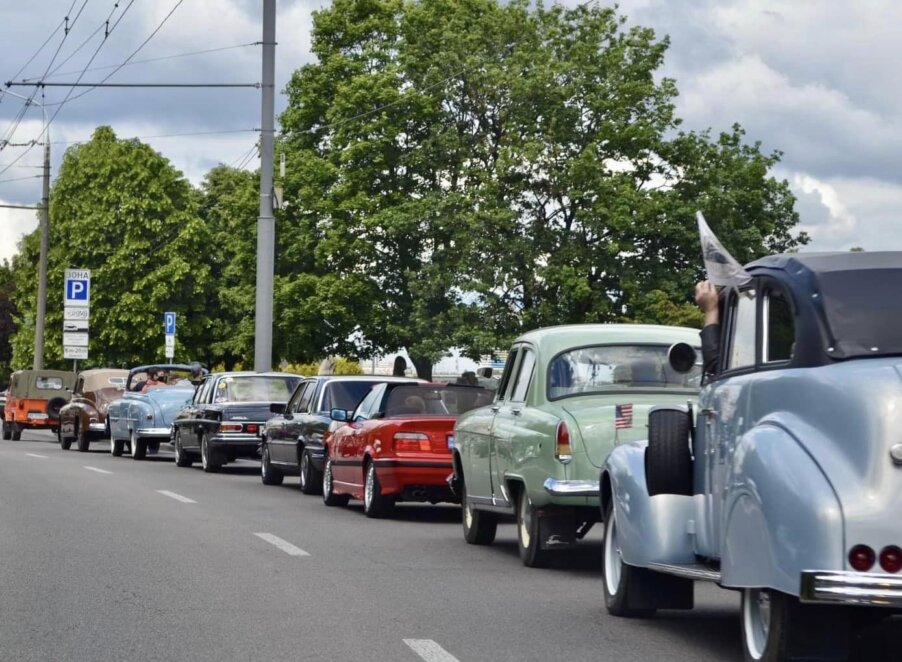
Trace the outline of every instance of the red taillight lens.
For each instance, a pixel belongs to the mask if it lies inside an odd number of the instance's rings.
[[[257,433],[258,431],[258,426],[254,424],[247,424],[246,427],[246,431],[249,433]]]
[[[879,558],[881,567],[888,573],[898,573],[902,567],[902,550],[897,546],[893,545],[885,547],[881,552]]]
[[[429,439],[427,435],[420,433],[411,433],[399,432],[394,434],[393,439],[394,449],[397,451],[410,451],[414,452],[421,451],[430,451],[430,446]]]
[[[240,423],[221,423],[219,426],[219,432],[241,432],[244,426]]]
[[[876,556],[874,550],[865,545],[857,545],[850,550],[848,558],[851,567],[858,571],[864,572],[870,570],[874,565]]]
[[[565,422],[562,421],[558,423],[556,434],[555,455],[556,459],[565,464],[572,460],[571,443],[569,430]]]

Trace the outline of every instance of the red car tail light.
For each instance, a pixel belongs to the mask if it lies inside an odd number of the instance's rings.
[[[849,552],[849,562],[853,569],[863,572],[870,570],[874,565],[876,557],[874,550],[866,545],[855,545]]]
[[[246,431],[249,433],[257,433],[258,431],[258,425],[254,424],[247,424],[246,427]]]
[[[879,558],[881,567],[888,573],[898,573],[902,567],[902,549],[894,545],[885,547],[881,552]]]
[[[220,423],[219,428],[219,432],[241,432],[244,426],[240,423]]]
[[[563,464],[569,463],[572,459],[571,443],[569,429],[564,421],[560,421],[557,427],[555,449],[555,458]]]
[[[430,451],[429,437],[422,433],[412,433],[398,432],[393,435],[394,449],[397,451]]]

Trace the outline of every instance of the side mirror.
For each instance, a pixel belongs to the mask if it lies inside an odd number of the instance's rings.
[[[283,403],[279,402],[280,403],[270,403],[270,412],[276,414],[281,414],[286,411],[287,403]]]
[[[485,379],[489,379],[492,377],[493,371],[492,367],[484,367],[477,370],[477,376]]]
[[[345,410],[336,408],[330,409],[330,418],[335,421],[343,422],[347,422],[349,419],[349,413]]]
[[[678,373],[683,374],[687,373],[693,369],[697,361],[697,354],[695,349],[687,343],[683,342],[672,344],[668,351],[668,361],[672,369]]]

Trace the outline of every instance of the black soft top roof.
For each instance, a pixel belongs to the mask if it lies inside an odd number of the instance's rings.
[[[828,334],[826,352],[833,358],[848,358],[860,356],[881,356],[902,354],[902,267],[902,252],[844,252],[840,253],[814,253],[786,254],[764,257],[747,265],[747,270],[754,275],[774,271],[783,271],[788,278],[782,278],[793,288],[795,297],[811,300]]]

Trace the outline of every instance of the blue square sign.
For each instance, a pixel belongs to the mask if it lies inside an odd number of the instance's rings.
[[[164,326],[165,334],[170,335],[174,335],[176,332],[176,312],[164,312]]]
[[[65,270],[64,285],[64,306],[80,306],[85,307],[89,306],[90,300],[90,270],[69,269]]]

